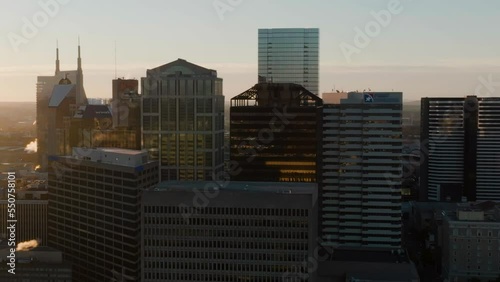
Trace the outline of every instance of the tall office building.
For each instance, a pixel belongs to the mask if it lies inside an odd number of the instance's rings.
[[[341,246],[396,248],[401,247],[401,218],[402,146],[402,92],[374,92],[366,93],[351,92],[349,93],[332,93],[336,99],[324,98],[331,101],[339,101],[334,104],[325,104],[323,110],[323,158],[320,195],[321,201],[322,237],[324,244],[335,247]]]
[[[109,105],[86,105],[78,108],[70,121],[69,136],[69,145],[66,151],[71,152],[71,148],[75,147],[98,148],[96,147],[116,148],[137,150],[141,148],[140,137],[140,125],[138,124],[132,127],[118,126],[114,125],[115,116],[120,115],[117,111],[112,111]],[[140,121],[140,115],[138,117]]]
[[[136,131],[138,136],[139,143],[140,143],[141,123],[141,98],[138,92],[138,80],[134,79],[114,79],[112,89],[112,98],[111,107],[113,119],[113,128],[131,130]]]
[[[319,92],[319,28],[278,28],[276,29],[259,29],[258,34],[258,82],[293,83],[301,85],[317,96]]]
[[[423,154],[421,172],[421,192],[420,196],[421,200],[442,201],[450,200],[461,201],[463,197],[470,201],[483,200],[500,201],[500,183],[497,178],[500,173],[500,151],[497,146],[500,142],[500,98],[494,97],[484,97],[468,96],[461,98],[422,98],[421,105],[421,145]]]
[[[55,113],[53,113],[55,108],[60,108],[59,113],[67,111],[59,107],[65,98],[71,96],[74,100],[69,104],[63,106],[68,108],[66,116],[71,116],[69,106],[73,112],[76,107],[88,103],[83,85],[83,73],[80,52],[80,46],[78,46],[77,70],[66,71],[60,70],[59,49],[56,49],[56,55],[55,74],[52,76],[37,76],[37,83],[36,104],[37,146],[37,151],[39,159],[39,164],[42,170],[47,170],[48,155],[57,154],[60,149],[59,142],[67,134],[63,126],[63,117],[54,118]],[[65,121],[67,126],[68,122],[66,117]],[[60,129],[56,131],[56,125]]]
[[[46,188],[41,189],[23,189],[17,190],[15,203],[17,223],[16,224],[16,241],[20,242],[32,240],[38,240],[40,245],[47,245],[47,225],[48,203],[48,192]],[[0,199],[0,218],[8,218],[9,202],[6,197],[4,199]],[[5,220],[0,222],[0,239],[4,240],[8,238],[8,227],[10,223]]]
[[[479,203],[466,203],[458,204],[455,210],[442,212],[442,226],[439,234],[441,238],[440,244],[441,250],[442,274],[447,281],[475,281],[471,279],[475,277],[483,281],[495,281],[500,275],[500,204],[489,201]]]
[[[161,181],[170,180],[210,180],[224,170],[224,97],[222,93],[222,79],[217,77],[217,71],[204,68],[181,59],[172,62],[147,71],[147,77],[141,79],[143,110],[142,122],[143,132],[143,148],[148,150],[151,154],[152,159],[158,160],[160,164],[160,177]]]
[[[317,211],[316,207],[317,185],[312,183],[231,182],[220,188],[216,182],[198,181],[168,181],[160,183],[156,188],[144,191],[142,210],[142,274],[141,281],[225,281],[229,282],[242,281],[315,281],[316,268],[311,267],[311,258],[318,259],[317,238]]]
[[[300,85],[288,83],[260,83],[231,99],[230,118],[230,160],[238,165],[231,174],[231,179],[239,181],[303,182],[316,182],[318,165],[317,161],[320,151],[319,140],[321,140],[321,113],[322,99],[310,92]]]
[[[148,152],[108,148],[94,149],[74,148],[72,156],[51,157],[49,169],[49,202],[48,235],[49,245],[62,251],[65,257],[73,266],[73,281],[138,281],[140,276],[140,202],[142,190],[158,183],[158,171],[157,162],[148,161]]]

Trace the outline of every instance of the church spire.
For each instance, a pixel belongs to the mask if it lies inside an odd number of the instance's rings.
[[[60,66],[59,55],[58,42],[56,39],[56,68],[55,73],[57,76],[60,72]]]

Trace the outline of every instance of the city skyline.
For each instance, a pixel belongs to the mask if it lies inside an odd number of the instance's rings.
[[[377,91],[389,91],[393,89],[405,92],[405,100],[415,101],[424,96],[463,96],[475,94],[479,96],[494,96],[498,93],[496,81],[500,81],[500,58],[494,53],[500,45],[500,38],[484,34],[495,34],[495,13],[500,3],[485,0],[481,6],[463,1],[458,2],[445,1],[433,4],[432,10],[422,1],[333,1],[329,3],[311,2],[304,3],[296,2],[231,1],[221,0],[192,3],[172,2],[147,4],[127,1],[120,4],[121,17],[114,17],[107,12],[117,8],[113,3],[92,3],[75,1],[47,0],[39,3],[59,3],[47,20],[33,35],[18,40],[26,21],[33,22],[33,16],[46,12],[37,1],[13,3],[0,30],[4,40],[0,41],[0,101],[35,101],[33,90],[38,75],[47,75],[53,73],[56,41],[59,40],[61,69],[74,69],[78,34],[81,38],[83,66],[86,78],[86,87],[89,98],[111,98],[110,80],[115,77],[115,41],[117,62],[117,77],[141,79],[151,67],[182,58],[218,71],[219,76],[225,80],[223,94],[229,99],[257,82],[258,28],[301,27],[319,28],[322,35],[320,39],[320,93],[336,89],[344,91],[370,89]],[[354,43],[357,28],[362,29],[375,22],[376,14],[383,18],[381,11],[387,11],[390,3],[398,4],[388,20],[379,23],[380,30],[360,49]],[[360,51],[349,56],[342,50],[348,44]],[[493,81],[494,87],[477,88],[485,81]],[[159,36],[153,30],[163,28],[167,36]],[[88,22],[84,14],[92,14],[94,21]],[[249,17],[258,13],[259,19]],[[145,21],[143,15],[149,15]]]
[[[273,282],[278,281],[336,282],[351,281],[411,281],[500,282],[500,38],[497,34],[500,1],[350,0],[209,0],[187,1],[159,0],[140,1],[24,0],[5,5],[0,28],[0,162],[0,215],[4,217],[0,234],[0,280],[76,282],[99,281]]]

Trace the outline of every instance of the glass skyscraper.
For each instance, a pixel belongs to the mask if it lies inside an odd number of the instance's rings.
[[[319,85],[319,28],[287,28],[285,29],[259,29],[258,34],[258,76],[259,82],[290,83],[295,83],[303,86],[312,93],[318,95]]]
[[[318,153],[321,137],[321,113],[323,104],[322,99],[310,92],[300,85],[288,83],[260,83],[231,99],[230,118],[230,162],[238,164],[239,172],[231,177],[231,181],[303,182],[316,182]]]

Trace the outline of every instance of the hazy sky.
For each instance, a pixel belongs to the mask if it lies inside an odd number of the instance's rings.
[[[373,13],[388,9],[389,0],[312,0],[307,1],[289,0],[193,0],[189,1],[145,0],[98,1],[94,0],[38,0],[14,1],[0,0],[3,7],[0,14],[0,101],[35,101],[36,75],[50,75],[54,73],[55,45],[58,38],[62,69],[76,69],[77,37],[81,38],[82,53],[86,92],[88,97],[111,98],[111,81],[114,77],[115,40],[117,44],[117,59],[118,77],[139,79],[148,69],[182,58],[205,67],[215,69],[224,80],[224,95],[229,98],[251,87],[257,81],[257,28],[298,27],[316,27],[320,29],[320,92],[329,91],[335,87],[340,90],[361,90],[369,88],[378,91],[391,90],[404,92],[405,100],[416,100],[423,96],[461,96],[473,94],[477,88],[483,96],[500,96],[500,0],[471,1],[467,0],[394,0],[398,7],[384,26],[374,23]],[[356,27],[363,31],[367,25],[374,28],[367,46],[355,45]],[[341,50],[342,43],[360,47],[349,61]],[[39,3],[58,3],[48,14]],[[26,21],[34,25],[38,31],[26,33]],[[478,88],[492,79],[493,84]]]

